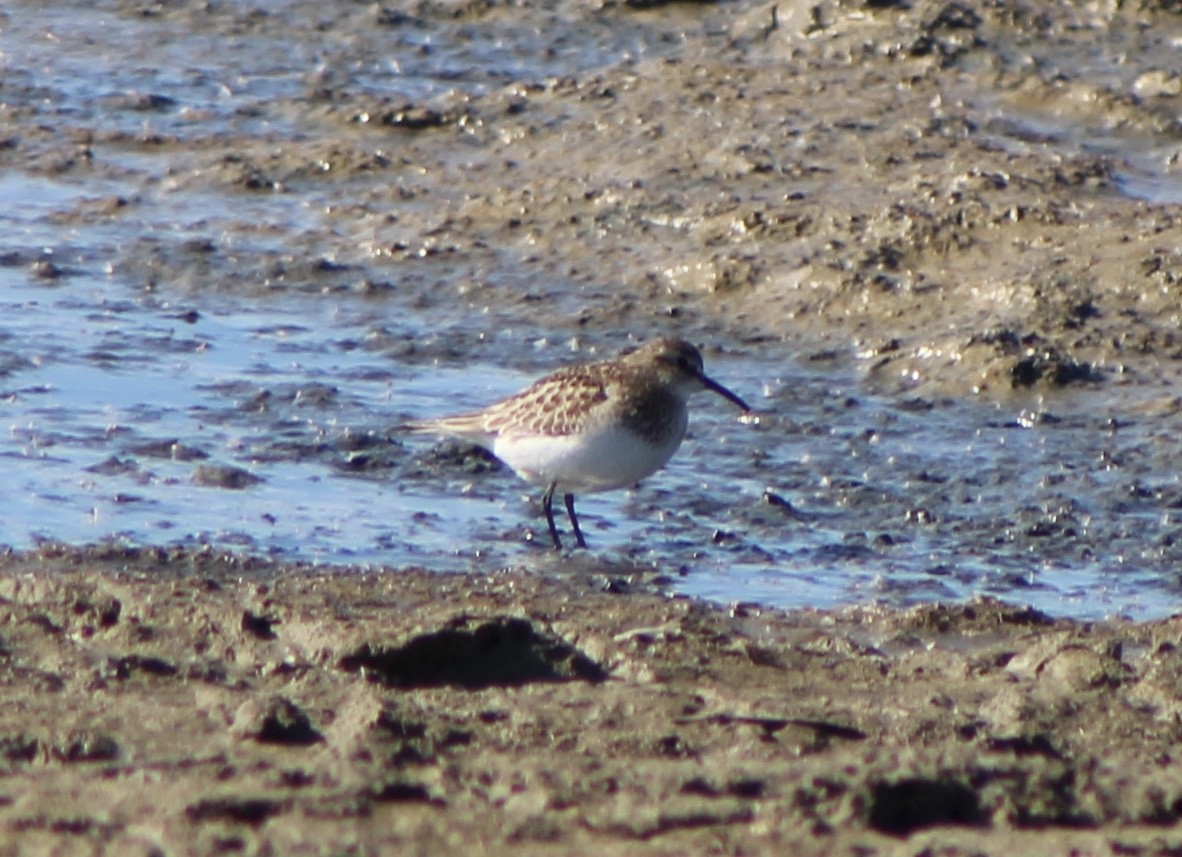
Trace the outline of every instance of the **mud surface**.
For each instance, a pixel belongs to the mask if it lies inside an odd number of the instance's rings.
[[[427,853],[508,854],[858,853],[863,854],[1173,853],[1181,846],[1182,784],[1177,765],[1180,623],[1175,619],[1151,623],[1081,624],[986,600],[954,607],[781,612],[752,606],[729,610],[642,591],[615,593],[601,575],[448,575],[416,571],[338,575],[184,551],[104,554],[46,550],[37,556],[9,557],[0,571],[0,827],[4,854]]]
[[[0,542],[24,550],[45,542],[232,547],[279,559],[479,571],[539,564],[537,501],[511,476],[463,451],[398,437],[399,422],[479,406],[565,361],[599,356],[660,332],[705,344],[708,369],[762,410],[758,427],[737,426],[712,402],[695,403],[692,438],[667,470],[635,491],[584,500],[592,547],[605,562],[680,577],[684,593],[786,606],[963,599],[985,591],[1061,615],[1163,617],[1177,606],[1178,398],[1177,45],[1182,25],[1173,5],[894,3],[582,4],[17,3],[0,12],[5,41],[0,176],[6,245],[0,257],[0,397],[10,429],[0,441],[12,493],[0,523]]]
[[[1169,63],[1182,26],[1172,5],[891,3],[602,5],[433,2],[406,7],[315,3],[171,5],[115,2],[9,11],[3,166],[66,184],[107,182],[108,195],[69,204],[56,216],[60,226],[142,221],[138,240],[101,248],[72,247],[67,232],[52,248],[13,250],[6,264],[29,264],[43,281],[66,284],[103,250],[120,280],[166,294],[213,291],[253,295],[365,291],[445,326],[428,340],[386,344],[405,359],[461,358],[491,331],[524,325],[560,338],[621,330],[636,338],[670,327],[731,341],[820,339],[865,354],[884,385],[955,392],[1172,378],[1178,259],[1174,245],[1179,80]],[[111,75],[97,86],[82,70],[86,62]]]
[[[1178,316],[1182,18],[1175,3],[496,3],[15,3],[0,8],[0,229],[0,400],[9,428],[0,442],[7,484],[0,542],[17,547],[0,575],[0,853],[475,853],[1177,853],[1177,591],[1180,425]],[[556,557],[536,546],[537,508],[495,463],[456,446],[417,447],[391,430],[402,420],[479,405],[565,360],[600,355],[659,332],[703,342],[710,371],[760,407],[759,424],[739,427],[705,405],[694,410],[693,436],[668,470],[635,492],[583,505],[592,553]]]

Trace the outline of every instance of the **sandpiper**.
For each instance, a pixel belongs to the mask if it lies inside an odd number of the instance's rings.
[[[681,339],[659,338],[612,359],[561,368],[514,395],[474,412],[407,424],[412,431],[442,433],[460,437],[488,449],[528,483],[544,487],[542,503],[555,549],[562,548],[552,509],[553,496],[561,493],[578,546],[587,547],[574,509],[574,494],[628,488],[666,465],[683,440],[688,421],[687,398],[695,392],[710,389],[749,413],[750,408],[741,398],[705,374],[699,349]]]

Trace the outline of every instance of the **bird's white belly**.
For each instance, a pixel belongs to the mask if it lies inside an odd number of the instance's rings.
[[[660,443],[654,444],[629,431],[615,426],[580,435],[549,436],[535,435],[501,436],[496,439],[491,450],[523,479],[533,484],[544,486],[556,481],[560,493],[580,493],[618,489],[630,486],[658,470],[669,460],[680,445],[682,433],[677,431]]]

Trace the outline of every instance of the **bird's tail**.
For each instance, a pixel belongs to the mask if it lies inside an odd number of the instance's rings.
[[[489,443],[494,436],[485,426],[482,415],[474,413],[439,418],[406,420],[393,428],[395,433],[452,435],[482,445]]]
[[[441,421],[434,419],[410,419],[397,424],[390,430],[394,433],[405,434],[446,433],[439,424]]]

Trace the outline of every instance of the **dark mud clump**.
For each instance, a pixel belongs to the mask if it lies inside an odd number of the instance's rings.
[[[538,632],[529,621],[510,617],[495,617],[473,624],[461,619],[440,630],[419,635],[400,646],[375,648],[367,644],[341,658],[340,667],[350,671],[365,670],[367,675],[389,686],[411,688],[454,686],[475,690],[496,686],[517,686],[530,683],[572,680],[603,681],[607,676],[606,671],[592,660],[563,641]]]

